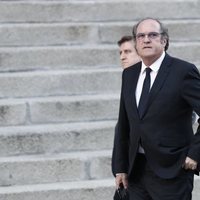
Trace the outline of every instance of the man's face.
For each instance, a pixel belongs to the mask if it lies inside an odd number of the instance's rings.
[[[135,49],[133,41],[129,41],[122,43],[120,47],[119,48],[120,58],[122,66],[124,69],[131,66],[136,63],[140,61],[140,58],[137,53]]]
[[[136,38],[136,48],[138,52],[138,53],[146,65],[151,65],[156,60],[160,57],[164,50],[164,48],[166,44],[166,40],[162,39],[160,30],[160,26],[159,23],[154,20],[150,19],[147,19],[140,23],[137,29]]]

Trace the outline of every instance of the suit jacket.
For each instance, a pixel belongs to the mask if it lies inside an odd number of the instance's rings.
[[[112,170],[114,175],[121,172],[127,173],[129,176],[132,172],[135,158],[138,151],[138,146],[140,141],[145,151],[145,155],[150,166],[157,175],[163,178],[173,178],[179,173],[187,155],[188,156],[200,163],[200,129],[199,125],[196,134],[193,133],[192,124],[192,113],[193,109],[200,117],[200,75],[198,69],[192,64],[187,62],[170,56],[166,54],[150,92],[146,109],[144,114],[140,119],[138,112],[136,103],[135,92],[137,83],[141,68],[141,62],[134,65],[124,70],[122,76],[122,85],[118,123],[116,129],[113,156],[112,159]]]

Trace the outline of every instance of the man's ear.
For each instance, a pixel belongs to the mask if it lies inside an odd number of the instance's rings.
[[[164,47],[165,45],[166,47],[167,41],[164,37],[161,41],[161,43]]]
[[[164,37],[161,41],[162,44],[166,44],[166,39]]]

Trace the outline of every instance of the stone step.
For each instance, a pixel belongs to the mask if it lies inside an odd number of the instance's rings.
[[[5,100],[0,100],[0,127],[3,126],[15,125],[19,125],[26,124],[27,122],[27,106],[25,101],[21,100],[16,100],[18,99],[12,100],[7,99]]]
[[[124,35],[128,35],[132,34],[132,28],[136,21],[122,22],[115,22],[93,23],[46,23],[48,24],[43,23],[33,24],[29,23],[19,24],[1,24],[0,29],[0,34],[1,42],[0,46],[37,46],[70,45],[82,45],[86,43],[96,44],[105,43],[115,43]],[[200,20],[196,20],[163,20],[162,22],[168,27],[170,35],[170,42],[177,41],[198,41],[199,37],[198,33],[200,32]]]
[[[114,133],[114,128],[117,121],[100,121],[96,122],[69,123],[65,124],[53,124],[45,125],[25,126],[3,127],[0,128],[0,157],[10,156],[38,154],[52,154],[68,152],[77,151],[88,151],[112,149],[113,145]]]
[[[94,180],[90,180],[74,182],[67,182],[59,183],[45,184],[17,186],[4,187],[0,187],[0,200],[23,200],[21,199],[30,200],[53,200],[57,199],[58,200],[81,200],[95,200],[109,200],[113,199],[113,195],[115,190],[115,186],[114,179],[112,178],[110,179]],[[199,187],[200,189],[200,179],[195,177],[195,181],[193,195],[193,200],[199,200],[200,196]]]
[[[53,46],[47,47],[32,47],[4,48],[0,48],[1,60],[0,67],[0,71],[16,71],[39,70],[49,70],[72,69],[106,67],[110,66],[114,67],[119,66],[119,54],[117,45],[86,45],[82,46],[71,46],[57,47]],[[183,43],[174,43],[170,44],[169,52],[173,54],[173,56],[177,56],[181,58],[195,63],[199,62],[199,55],[200,43],[196,42],[185,42]]]
[[[102,94],[100,95],[93,95],[77,96],[61,97],[57,97],[37,99],[32,99],[29,101],[31,122],[34,124],[43,123],[51,123],[72,122],[90,121],[105,120],[112,120],[117,118],[119,107],[119,94],[115,95],[116,94],[108,94],[104,95]]]
[[[42,23],[34,24],[30,23],[20,24],[10,23],[8,24],[1,24],[0,29],[0,37],[2,41],[0,46],[43,46],[56,45],[54,46],[61,45],[68,45],[79,44],[81,45],[85,43],[99,43],[99,25],[91,23],[90,24],[74,23],[73,24],[69,23]]]
[[[192,199],[195,200],[199,200],[200,198],[200,177],[199,176],[195,176],[194,179],[194,186],[193,195]]]
[[[121,87],[121,67],[117,67],[115,68],[83,70],[71,70],[49,71],[26,72],[12,73],[0,73],[0,86],[1,84],[0,98],[15,98],[30,97],[53,96],[73,95],[90,94],[106,93],[115,92],[119,92]]]
[[[52,154],[68,152],[76,151],[97,150],[104,150],[113,148],[114,131],[116,120],[112,121],[103,121],[89,122],[71,123],[49,124],[23,126],[1,127],[0,130],[0,157],[11,156],[23,155],[40,154],[46,154],[50,153]],[[195,123],[193,127],[195,133],[197,128],[197,123]]]
[[[186,41],[184,42],[194,41],[199,42],[199,37],[198,33],[200,32],[200,20],[198,19],[189,20],[185,19],[186,20],[162,20],[162,21],[166,26],[168,28],[170,40],[170,45],[176,42],[181,42]],[[127,21],[125,22],[117,22],[101,23],[98,28],[99,30],[99,35],[97,35],[97,39],[96,40],[98,39],[99,43],[107,43],[107,44],[111,43],[117,44],[117,41],[124,35],[132,35],[132,30],[133,26],[137,21]]]
[[[69,182],[62,183],[46,184],[42,184],[26,186],[21,186],[1,187],[0,190],[0,200],[23,200],[21,199],[30,200],[36,200],[34,199],[41,200],[81,200],[112,200],[115,189],[115,186],[114,179],[104,179],[102,180],[91,180],[87,181]]]
[[[52,70],[65,69],[76,69],[92,67],[101,67],[116,66],[116,63],[119,67],[119,54],[116,46],[102,45],[104,46],[93,46],[77,46],[55,47],[34,47],[36,48],[31,47],[21,48],[0,48],[1,60],[0,67],[0,71],[17,71],[37,70],[43,69],[47,70],[54,69]]]
[[[100,151],[89,151],[75,152],[59,154],[51,155],[53,154],[41,155],[22,156],[12,157],[0,157],[0,186],[22,185],[31,184],[53,183],[58,182],[74,181],[94,179],[112,178],[111,167],[111,150],[102,150]]]
[[[124,21],[136,19],[145,17],[150,16],[157,17],[161,19],[177,19],[190,18],[195,19],[200,17],[200,13],[199,11],[200,5],[198,0],[188,1],[181,0],[168,1],[164,1],[164,3],[159,3],[155,0],[151,0],[149,4],[149,0],[141,1],[136,0],[132,1],[131,0],[123,2],[118,0],[108,1],[93,1],[95,0],[87,1],[44,1],[16,1],[0,1],[0,22],[4,23],[15,22],[66,22],[66,21],[70,22],[108,21]],[[112,7],[112,15],[110,12]],[[163,10],[167,10],[167,12],[163,12]]]
[[[0,100],[0,126],[11,126],[37,124],[61,123],[74,122],[83,122],[105,120],[116,120],[118,115],[119,107],[119,94],[113,94],[109,94],[87,95],[77,96],[49,97],[43,98],[21,99],[10,99]]]
[[[43,98],[23,99],[10,99],[0,100],[0,126],[19,125],[41,124],[50,123],[57,123],[89,121],[108,120],[112,120],[117,118],[119,107],[119,94],[100,94],[96,95],[70,96],[47,97]]]

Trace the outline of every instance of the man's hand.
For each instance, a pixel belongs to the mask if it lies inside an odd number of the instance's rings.
[[[116,186],[117,190],[120,186],[120,185],[124,185],[123,186],[126,190],[128,186],[128,177],[126,173],[118,173],[120,174],[116,174],[116,180],[115,178]]]
[[[197,162],[194,160],[188,157],[186,157],[185,162],[183,165],[183,168],[187,170],[188,169],[194,170],[197,169]]]

